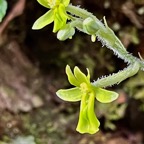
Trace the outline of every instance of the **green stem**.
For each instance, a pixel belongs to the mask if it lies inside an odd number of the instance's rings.
[[[118,84],[122,81],[128,78],[129,77],[130,77],[136,74],[139,70],[140,66],[138,62],[134,62],[136,63],[132,64],[123,70],[117,73],[110,75],[106,77],[101,78],[91,84],[97,87],[106,87],[111,85]]]
[[[76,18],[72,16],[70,17],[72,21],[71,23],[70,21],[70,25],[73,27],[78,27],[80,31],[81,29],[81,32],[83,28],[82,23],[83,22],[80,18]]]
[[[72,13],[70,14],[75,15],[84,19],[88,17],[93,17],[91,18],[98,19],[94,16],[93,15],[93,14],[85,10],[78,7],[72,5],[68,5],[66,9],[66,11]]]

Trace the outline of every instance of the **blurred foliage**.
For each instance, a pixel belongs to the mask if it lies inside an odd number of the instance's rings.
[[[7,1],[5,0],[0,0],[0,22],[1,22],[6,13],[7,7]]]
[[[124,117],[127,106],[127,103],[124,103],[120,104],[116,101],[114,102],[113,102],[110,104],[105,104],[105,105],[101,103],[96,103],[96,112],[99,118],[100,117],[104,117],[105,119],[104,124],[104,128],[107,129],[115,130],[116,129],[116,125],[113,123],[120,119]]]
[[[95,78],[102,75],[106,71],[112,72],[116,69],[113,67],[114,63],[112,59],[111,60],[112,54],[112,52],[107,52],[110,51],[104,48],[101,48],[101,44],[97,42],[98,43],[92,43],[89,36],[87,36],[87,37],[82,34],[76,34],[73,39],[68,41],[67,45],[65,46],[59,54],[59,61],[55,62],[60,66],[68,64],[72,66],[76,65],[79,66],[85,71],[85,67],[89,69],[92,77],[96,77]]]
[[[34,141],[34,137],[33,136],[29,136],[25,137],[20,136],[18,137],[12,141],[12,144],[36,144]]]
[[[128,80],[125,85],[125,89],[128,93],[130,97],[128,98],[133,98],[133,99],[141,101],[141,104],[139,108],[144,111],[144,76],[143,72],[139,72],[138,75],[137,75],[134,77]]]

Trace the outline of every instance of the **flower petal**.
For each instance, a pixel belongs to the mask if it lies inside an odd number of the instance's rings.
[[[88,79],[89,75],[88,77],[82,72],[81,71],[77,66],[74,68],[74,75],[76,78],[80,83],[84,83],[84,82],[88,84],[90,84],[89,77]]]
[[[73,74],[71,70],[69,65],[67,65],[66,68],[66,72],[68,79],[70,83],[71,84],[78,87],[80,86],[80,84]]]
[[[56,32],[66,25],[66,23],[68,16],[67,16],[65,8],[63,4],[60,4],[58,8],[55,9],[54,16],[54,25],[53,32]]]
[[[57,91],[56,93],[58,97],[62,99],[63,100],[73,102],[80,101],[81,99],[81,92],[79,88],[70,88],[72,89],[68,89],[62,90],[62,89]]]
[[[48,0],[37,0],[38,2],[38,3],[47,8],[50,8],[48,4]]]
[[[88,81],[90,81],[90,73],[88,67],[87,69],[87,74],[88,72],[87,77]]]
[[[38,19],[36,20],[32,28],[33,29],[40,29],[53,22],[54,19],[53,10],[50,10]]]
[[[59,13],[57,12],[56,11],[54,18],[54,24],[53,31],[54,33],[61,29],[62,28],[64,24],[62,19]]]
[[[96,133],[99,129],[99,126],[100,124],[95,114],[94,109],[94,102],[95,98],[93,94],[91,95],[83,95],[82,97],[80,111],[79,120],[76,130],[81,133],[83,134],[84,133],[88,133],[92,134]]]
[[[68,17],[66,11],[65,6],[62,4],[60,4],[58,8],[58,12],[60,15],[60,17],[64,20],[62,21],[66,21]]]
[[[100,102],[103,103],[109,103],[117,99],[118,97],[118,93],[111,91],[106,90],[101,88],[95,88],[96,99]]]

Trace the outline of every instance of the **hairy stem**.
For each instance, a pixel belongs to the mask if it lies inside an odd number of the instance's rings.
[[[84,20],[85,19],[89,17],[93,18],[95,20],[95,24],[97,25],[99,29],[95,34],[97,36],[98,40],[102,42],[103,46],[104,45],[108,48],[112,50],[113,50],[114,54],[118,56],[118,57],[122,59],[126,62],[133,65],[133,63],[137,62],[137,64],[139,64],[140,69],[144,71],[144,61],[140,60],[140,59],[135,57],[126,51],[126,50],[121,42],[111,29],[108,27],[106,22],[104,18],[104,21],[105,25],[99,20],[91,13],[86,10],[82,9],[83,8],[72,6],[74,5],[69,5],[66,10],[73,15],[74,15],[78,17]],[[85,32],[82,28],[82,24],[80,25],[76,27],[76,28],[81,31],[85,33]],[[82,20],[81,19],[81,24],[82,22]]]
[[[130,77],[136,74],[139,70],[140,66],[138,62],[134,62],[136,63],[132,64],[123,70],[117,73],[110,75],[106,77],[101,78],[91,84],[97,87],[106,87],[111,85],[118,84],[122,81],[128,78],[129,77]]]

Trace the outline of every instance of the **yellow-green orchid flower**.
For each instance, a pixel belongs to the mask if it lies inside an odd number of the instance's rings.
[[[108,103],[114,101],[116,98],[117,100],[118,95],[117,93],[93,86],[90,82],[90,76],[88,68],[87,70],[88,74],[87,76],[83,73],[82,73],[78,67],[75,67],[74,70],[74,75],[72,72],[69,66],[67,64],[66,69],[66,73],[68,77],[69,83],[75,86],[75,88],[67,89],[63,90],[63,89],[57,91],[57,96],[66,101],[74,102],[77,101],[81,101],[80,112],[78,124],[76,130],[81,133],[88,133],[92,134],[96,133],[99,129],[99,126],[100,124],[95,114],[94,109],[95,98],[100,102],[104,103]]]
[[[70,2],[70,0],[37,0],[41,5],[45,7],[50,9],[50,10],[38,19],[35,22],[32,28],[33,29],[40,29],[53,22],[54,22],[54,25],[53,32],[57,32],[59,30],[64,26],[65,26],[68,18],[68,16],[66,12],[66,8]]]

